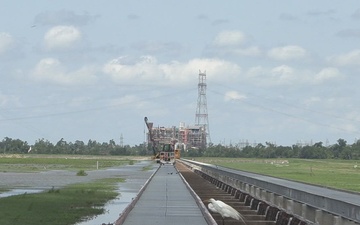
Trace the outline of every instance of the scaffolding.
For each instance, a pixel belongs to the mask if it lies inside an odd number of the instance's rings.
[[[151,127],[153,138],[156,142],[160,144],[165,143],[169,143],[174,140],[178,143],[183,145],[185,151],[189,149],[205,149],[207,145],[207,138],[211,143],[209,126],[207,109],[206,90],[206,72],[199,71],[198,96],[196,113],[195,118],[195,125],[185,126],[184,122],[180,123],[179,127],[174,126],[169,128],[163,127],[154,127],[151,122]],[[147,139],[149,140],[149,135],[147,135]]]

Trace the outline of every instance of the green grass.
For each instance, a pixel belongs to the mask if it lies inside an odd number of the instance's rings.
[[[99,165],[99,169],[102,169],[110,167],[127,165],[130,164],[134,164],[134,160],[123,157],[118,157],[114,156],[110,157],[98,156],[87,156],[53,155],[42,155],[29,154],[25,155],[0,155],[0,172],[36,172],[50,170],[93,170],[97,169],[97,164]]]
[[[248,159],[240,158],[236,159],[228,158],[196,158],[195,160],[241,170],[282,178],[333,188],[338,189],[357,192],[360,192],[360,161],[358,167],[356,167],[358,161],[350,160],[331,160],[327,159],[323,160],[289,159]]]
[[[8,197],[4,198],[0,198],[0,225],[6,225],[22,224],[31,225],[61,225],[74,224],[81,221],[103,213],[104,209],[102,208],[106,202],[117,197],[116,184],[125,180],[121,178],[109,178],[90,183],[84,183],[72,185],[62,189],[51,189],[46,192],[35,194],[26,194]]]

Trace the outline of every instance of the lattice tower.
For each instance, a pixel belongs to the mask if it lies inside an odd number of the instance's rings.
[[[199,69],[199,75],[198,92],[198,96],[196,113],[195,120],[195,125],[199,126],[203,126],[207,139],[208,137],[209,142],[211,142],[209,125],[207,108],[206,89],[207,86],[206,81],[206,71],[202,72]]]

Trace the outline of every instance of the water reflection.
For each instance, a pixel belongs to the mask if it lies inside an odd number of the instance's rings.
[[[117,192],[121,194],[114,200],[108,202],[104,207],[105,213],[97,216],[86,221],[81,222],[74,225],[91,225],[114,224],[116,220],[120,217],[120,215],[133,200],[136,196],[143,185],[150,176],[156,169],[158,165],[154,165],[153,168],[146,172],[140,170],[145,166],[151,165],[154,163],[150,161],[144,161],[128,167],[122,168],[111,168],[106,171],[112,171],[124,174],[124,171],[128,170],[126,178],[126,182],[119,184]],[[140,168],[137,170],[133,167]]]
[[[135,198],[137,193],[133,192],[130,192],[122,191],[120,195],[115,199],[109,202],[104,206],[105,212],[106,213],[102,214],[90,219],[90,220],[75,224],[76,225],[93,225],[110,224],[114,223],[119,217],[120,215],[123,211],[131,202],[133,198]]]
[[[0,198],[1,198],[17,195],[28,194],[39,193],[45,190],[39,189],[12,189],[12,190],[1,193],[0,194]]]

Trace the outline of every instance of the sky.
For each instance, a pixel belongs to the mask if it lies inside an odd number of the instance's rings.
[[[335,144],[340,137],[352,145],[360,136],[360,90],[360,2],[356,0],[342,1],[307,0],[301,1],[276,0],[272,1],[247,0],[210,1],[138,0],[111,0],[101,1],[87,0],[37,1],[0,0],[0,138],[20,139],[31,144],[42,139],[55,143],[62,138],[68,142],[95,140],[102,143],[110,140],[132,146],[145,142],[145,115],[156,126],[172,127],[184,122],[187,127],[195,124],[198,95],[199,72],[206,73],[206,108],[208,115],[209,137],[208,142],[227,145],[247,142],[251,144],[270,142],[277,145],[310,144],[321,142],[325,145]]]

